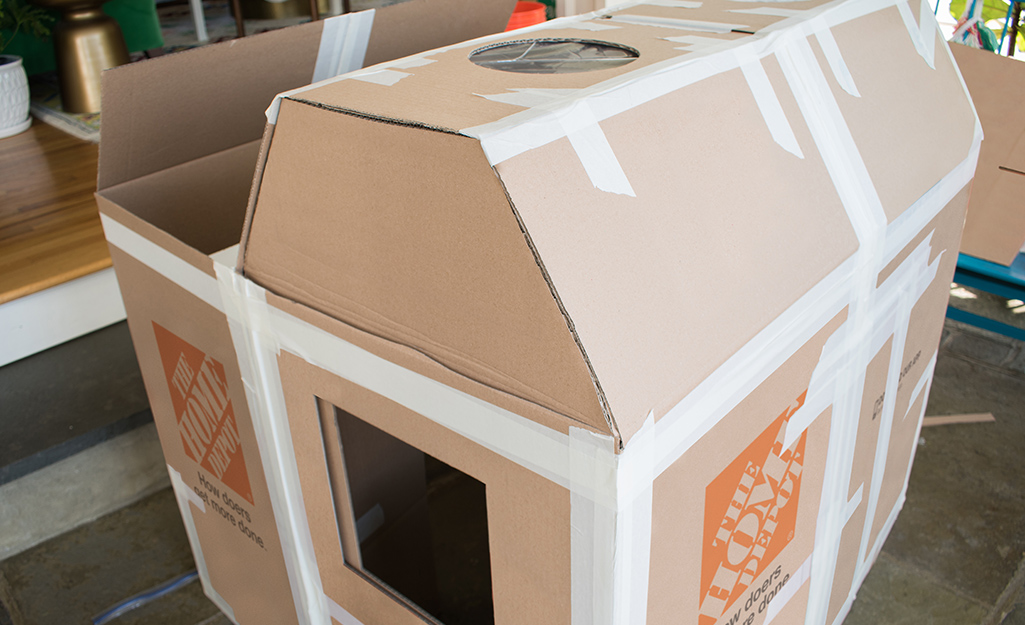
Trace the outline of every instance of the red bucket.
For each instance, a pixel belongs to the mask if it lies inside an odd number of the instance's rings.
[[[541,23],[546,20],[546,9],[545,5],[539,2],[527,1],[518,1],[512,15],[505,30],[509,31]]]

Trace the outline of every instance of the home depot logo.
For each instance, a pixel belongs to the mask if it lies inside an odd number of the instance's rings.
[[[208,356],[193,346],[154,322],[153,326],[180,434],[186,454],[239,495],[252,504],[253,500],[236,421],[228,391],[222,364]]]
[[[699,625],[714,625],[720,622],[733,624],[741,621],[739,608],[724,619],[728,609],[743,596],[746,589],[762,574],[794,536],[807,431],[788,449],[783,448],[787,422],[803,404],[806,396],[806,390],[727,467],[707,486],[701,570]]]

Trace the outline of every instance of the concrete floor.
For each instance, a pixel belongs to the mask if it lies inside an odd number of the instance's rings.
[[[1020,467],[1025,440],[1025,344],[952,322],[947,324],[926,414],[939,415],[992,412],[997,422],[924,428],[904,508],[845,623],[849,625],[962,625],[1025,624],[1025,476]],[[167,489],[0,562],[0,625],[48,625],[84,623],[123,600],[192,569],[194,565],[171,491]],[[230,622],[203,596],[199,582],[195,582],[110,622],[119,625],[226,625]],[[1013,314],[1005,302],[1002,315]]]

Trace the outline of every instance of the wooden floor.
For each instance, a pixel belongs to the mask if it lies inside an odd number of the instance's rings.
[[[4,303],[108,267],[111,263],[93,195],[96,185],[98,146],[71,136],[35,119],[31,128],[24,133],[0,140],[0,304]]]

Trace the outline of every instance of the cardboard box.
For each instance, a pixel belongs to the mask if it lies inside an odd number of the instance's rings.
[[[1025,65],[1022,61],[954,44],[951,48],[972,98],[986,137],[980,153],[976,179],[969,204],[961,247],[961,252],[1009,267],[1025,244],[1025,114],[1017,105],[1025,96]]]
[[[286,510],[276,506],[279,472],[267,473],[269,449],[251,408],[253,379],[242,379],[231,330],[215,280],[217,264],[233,267],[266,118],[265,110],[276,94],[342,71],[502,30],[513,7],[509,1],[417,0],[388,8],[357,13],[171,55],[104,73],[104,124],[97,198],[158,432],[205,591],[235,623],[309,623]]]
[[[304,622],[403,625],[427,621],[512,624],[839,623],[901,509],[928,391],[982,130],[929,7],[882,0],[748,4],[665,0],[630,5],[408,56],[285,93],[270,107],[235,269],[203,255],[230,244],[238,229],[194,250],[172,239],[179,227],[212,234],[216,220],[177,201],[127,214],[132,201],[152,202],[157,186],[129,191],[100,185],[116,266],[145,268],[146,277],[125,282],[126,300],[152,302],[165,317],[189,317],[174,291],[181,286],[205,298],[244,385],[289,571]],[[158,361],[145,315],[140,349],[140,360]],[[182,166],[196,177],[209,169],[194,160]]]

